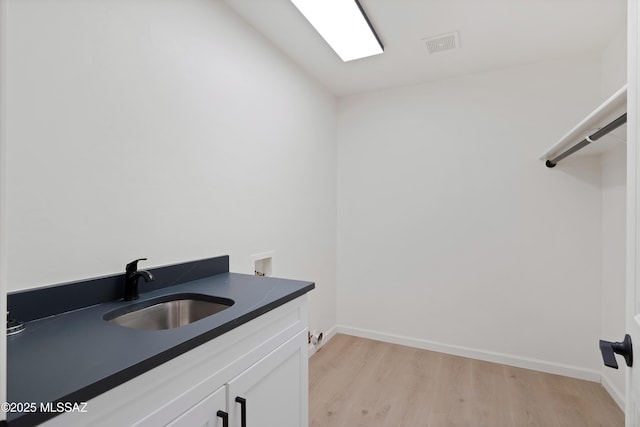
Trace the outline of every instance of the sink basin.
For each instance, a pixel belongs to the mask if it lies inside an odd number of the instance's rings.
[[[222,311],[234,304],[234,300],[200,294],[174,294],[145,301],[116,310],[110,312],[104,315],[104,320],[125,327],[143,330],[162,330],[182,327]]]

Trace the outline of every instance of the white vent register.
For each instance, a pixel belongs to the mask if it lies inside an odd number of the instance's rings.
[[[459,36],[458,32],[451,32],[453,33],[444,34],[437,36],[429,38],[422,39],[428,54],[432,54],[448,50],[457,49],[459,46]]]

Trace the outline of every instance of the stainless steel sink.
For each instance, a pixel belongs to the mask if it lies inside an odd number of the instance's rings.
[[[161,330],[182,327],[222,311],[233,305],[234,301],[229,299],[199,294],[174,294],[145,301],[110,312],[104,315],[104,320],[125,327],[143,330]]]

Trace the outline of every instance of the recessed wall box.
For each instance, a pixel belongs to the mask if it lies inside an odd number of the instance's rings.
[[[256,254],[251,256],[251,268],[255,275],[262,276],[272,276],[272,267],[273,251]]]

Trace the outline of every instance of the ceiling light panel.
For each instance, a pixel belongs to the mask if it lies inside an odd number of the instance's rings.
[[[383,47],[365,15],[363,10],[357,0],[290,0],[339,56],[344,62],[382,53]]]

